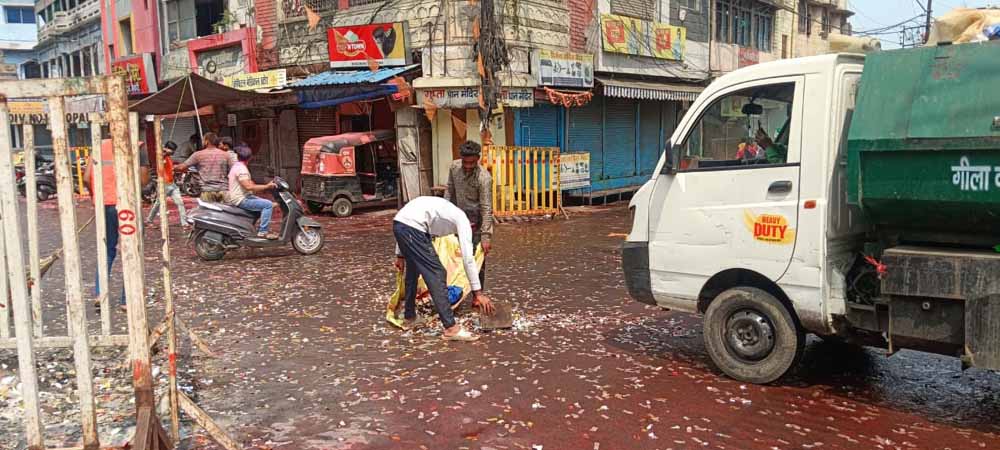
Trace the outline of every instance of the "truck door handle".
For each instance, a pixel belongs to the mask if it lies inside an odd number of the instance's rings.
[[[768,192],[774,194],[786,194],[792,191],[792,181],[783,180],[785,181],[778,181],[771,183],[768,189]]]

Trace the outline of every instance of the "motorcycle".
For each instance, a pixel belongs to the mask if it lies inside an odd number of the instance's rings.
[[[177,176],[175,180],[176,185],[185,196],[196,197],[200,196],[202,187],[202,183],[200,175],[197,169],[192,167],[185,172]]]
[[[305,215],[304,209],[290,191],[290,187],[285,180],[275,176],[274,182],[278,186],[272,191],[282,213],[281,229],[278,239],[271,240],[257,236],[257,228],[255,224],[259,218],[259,214],[232,206],[198,200],[198,207],[189,216],[188,220],[193,226],[189,239],[193,241],[197,255],[206,262],[222,259],[226,252],[240,247],[261,248],[278,247],[291,243],[293,248],[302,255],[311,255],[320,251],[325,243],[320,223]]]
[[[37,161],[35,175],[36,185],[36,199],[41,202],[46,201],[56,196],[57,192],[57,185],[55,171],[55,163],[51,161]],[[24,168],[22,166],[17,182],[18,191],[22,197],[27,195],[26,182],[26,178],[23,173]],[[73,179],[73,189],[77,194],[81,194],[79,187],[79,176],[75,168],[71,168]],[[81,167],[85,167],[87,163],[85,160],[80,160]]]

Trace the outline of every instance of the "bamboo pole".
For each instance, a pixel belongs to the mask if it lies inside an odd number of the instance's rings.
[[[163,266],[162,271],[165,301],[165,322],[167,326],[168,360],[168,391],[171,421],[171,437],[177,442],[180,438],[179,428],[180,430],[177,382],[176,375],[176,346],[177,340],[174,322],[175,313],[172,290],[171,262],[168,213],[165,189],[165,182],[166,176],[164,164],[161,118],[157,116],[154,122],[155,143],[156,147],[157,191],[161,229]]]
[[[193,419],[200,426],[207,431],[210,436],[221,446],[227,450],[240,450],[242,447],[233,439],[218,425],[212,420],[210,416],[183,393],[179,393],[179,403],[184,412]]]
[[[138,201],[135,211],[137,218],[135,225],[138,231],[140,237],[139,241],[140,256],[144,256],[144,241],[141,237],[144,236],[144,222],[142,219],[142,199],[141,194],[143,186],[141,175],[141,165],[138,163],[142,160],[139,152],[146,151],[139,144],[139,116],[137,112],[129,112],[129,121],[130,141],[136,155],[137,160],[132,169],[134,174],[135,185]]]
[[[91,347],[121,347],[128,345],[128,335],[92,335],[88,337],[88,345]],[[68,336],[46,336],[32,340],[34,349],[65,348],[72,347],[73,343],[73,339]],[[4,338],[0,340],[0,349],[16,349],[18,343],[15,338]]]
[[[35,336],[40,337],[44,336],[43,321],[43,313],[41,297],[41,280],[39,240],[37,209],[37,185],[35,169],[36,163],[36,152],[34,144],[33,125],[27,124],[23,126],[26,193],[29,271],[32,282],[30,286],[31,303]]]
[[[23,405],[21,411],[23,417],[28,450],[43,450],[44,443],[39,405],[37,377],[33,343],[33,321],[29,301],[24,267],[25,256],[21,246],[21,239],[18,202],[13,176],[13,161],[10,143],[9,109],[6,102],[0,102],[0,173],[9,175],[0,177],[0,217],[14,219],[3,221],[3,235],[10,292],[12,296],[19,370],[22,385],[21,392]],[[8,93],[15,94],[20,92],[14,84]]]
[[[2,270],[4,275],[0,277],[0,338],[9,338],[11,334],[10,326],[11,312],[11,307],[9,281],[7,274],[7,266],[5,245],[0,241],[0,270]],[[3,221],[0,219],[0,233],[3,233]]]
[[[136,409],[137,415],[144,408],[155,408],[152,376],[151,372],[147,314],[144,296],[144,263],[141,248],[137,211],[142,212],[136,178],[138,159],[137,149],[131,145],[127,99],[123,77],[111,77],[108,81],[109,122],[114,150],[114,158],[119,226],[119,242],[122,258],[127,307],[130,363],[132,367]],[[145,449],[147,436],[136,436],[136,449]]]
[[[104,123],[102,115],[98,114],[90,114],[91,142],[96,154],[89,163],[93,165],[92,195],[94,202],[97,256],[98,297],[101,313],[102,335],[111,335],[111,311],[109,299],[110,285],[110,277],[108,265],[107,236],[104,198],[103,173],[105,164],[113,164],[113,161],[104,159],[101,129]]]
[[[73,352],[80,406],[83,443],[85,449],[97,449],[99,445],[96,412],[93,391],[93,376],[87,334],[87,322],[85,305],[82,293],[81,262],[76,220],[73,178],[67,139],[63,97],[50,97],[47,102],[50,109],[50,125],[52,132],[57,188],[57,197],[63,248],[64,276],[68,316],[67,321],[69,334],[73,341]]]

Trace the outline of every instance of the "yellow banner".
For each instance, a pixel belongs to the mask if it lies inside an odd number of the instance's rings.
[[[686,46],[686,28],[610,14],[602,14],[601,24],[603,49],[607,52],[650,57],[659,59],[678,60],[683,60]]]
[[[267,71],[226,76],[222,82],[226,86],[241,90],[271,89],[284,87],[287,82],[287,74],[286,69],[276,69]]]

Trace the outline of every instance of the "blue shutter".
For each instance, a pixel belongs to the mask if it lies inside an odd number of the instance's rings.
[[[640,103],[639,115],[639,162],[638,166],[640,175],[651,175],[658,161],[661,150],[660,146],[661,124],[661,102],[649,101],[644,101]]]
[[[604,163],[604,172],[605,178],[623,178],[637,175],[636,164],[636,104],[634,100],[614,98],[606,98],[605,107],[605,135],[609,144],[605,146]]]
[[[586,151],[590,152],[590,164],[591,180],[596,181],[603,178],[603,128],[602,111],[603,97],[594,97],[587,105],[568,109],[569,117],[568,143],[565,150],[569,152],[579,152]]]
[[[515,131],[515,145],[537,147],[562,147],[562,108],[547,104],[537,104],[533,107],[516,109],[517,125]]]

